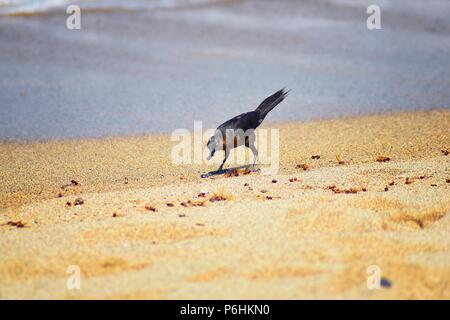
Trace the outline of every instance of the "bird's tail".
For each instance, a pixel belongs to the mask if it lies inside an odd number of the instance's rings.
[[[272,95],[268,97],[257,107],[256,111],[260,111],[260,123],[264,119],[266,115],[282,101],[284,100],[284,99],[287,95],[289,91],[286,92],[285,89],[283,89],[278,91]]]

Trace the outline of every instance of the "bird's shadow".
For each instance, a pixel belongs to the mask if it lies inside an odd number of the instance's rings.
[[[231,173],[235,170],[247,169],[251,169],[254,172],[260,171],[260,169],[256,168],[252,165],[244,165],[242,166],[234,167],[226,169],[219,170],[213,171],[209,171],[211,172],[201,174],[202,179],[203,178],[206,178],[212,176],[223,175],[221,174]]]

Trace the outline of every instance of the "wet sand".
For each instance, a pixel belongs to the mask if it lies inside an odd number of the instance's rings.
[[[168,135],[25,143],[0,144],[0,208],[0,298],[148,298],[152,299],[213,298],[287,298],[450,299],[450,228],[449,141],[450,113],[447,109],[379,115],[299,123],[272,123],[264,127],[280,128],[280,173],[274,176],[265,176],[258,173],[228,177],[199,178],[200,173],[214,166],[175,166],[170,163],[170,148],[164,149],[161,145],[173,146]],[[68,290],[66,269],[72,265],[80,266],[81,274],[81,290]],[[380,267],[383,286],[377,290],[367,289],[367,268],[374,265]],[[297,168],[298,164],[307,164],[307,170]],[[81,198],[83,203],[75,206],[76,198]]]

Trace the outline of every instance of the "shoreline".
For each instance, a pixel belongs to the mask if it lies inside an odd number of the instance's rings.
[[[0,185],[0,208],[15,207],[31,201],[54,198],[62,191],[61,187],[74,179],[87,187],[81,191],[106,191],[125,190],[139,186],[148,187],[171,184],[177,181],[201,181],[201,173],[216,169],[214,164],[174,165],[170,163],[170,150],[177,142],[170,142],[170,133],[96,138],[13,142],[0,143],[2,169],[4,177]],[[307,139],[307,129],[314,131],[324,127],[326,135],[332,136],[331,130],[340,130],[339,125],[351,123],[357,125],[358,120],[372,122],[385,119],[394,123],[397,118],[410,119],[412,127],[416,119],[420,119],[422,115],[432,116],[434,121],[439,121],[433,117],[442,114],[444,123],[448,120],[450,112],[446,109],[411,111],[359,116],[351,116],[334,119],[324,119],[302,122],[279,122],[263,124],[261,128],[280,128],[281,157],[280,162],[280,174],[296,173],[295,164],[311,162],[309,154],[303,152],[295,161],[287,149],[286,138],[296,139],[294,135],[301,133],[303,139]],[[48,163],[61,167],[51,182],[26,171],[27,168],[22,166],[28,162],[35,163],[37,170],[48,171]],[[338,165],[335,158],[338,153],[348,161],[351,155],[345,154],[346,150],[342,150],[322,160],[312,162],[318,166]],[[109,161],[112,166],[114,179],[112,179],[107,169],[96,163],[98,160]],[[101,175],[84,178],[90,169],[102,173]],[[352,135],[352,129],[347,125],[341,138]],[[322,141],[313,138],[318,145],[317,151],[307,151],[311,153],[320,153]],[[289,141],[301,151],[302,147],[301,141]],[[78,159],[89,159],[91,167],[81,162],[77,163]],[[141,173],[134,174],[126,167],[126,163]],[[166,176],[161,169],[165,167],[170,168]],[[363,163],[364,159],[354,160],[352,164]],[[68,195],[78,191],[68,189]],[[36,177],[39,183],[31,183]],[[40,153],[40,157],[34,157],[35,153]],[[416,130],[411,127],[402,130]],[[97,158],[92,155],[96,153],[100,154]],[[160,146],[168,146],[161,151]],[[21,176],[22,180],[17,180],[16,176]],[[309,148],[315,149],[311,142]],[[22,190],[15,193],[14,188]],[[116,161],[113,153],[117,152]],[[48,158],[42,153],[49,153]],[[28,156],[21,160],[23,154]],[[445,131],[445,124],[441,130]],[[128,183],[124,184],[125,177]],[[400,159],[404,156],[399,154]],[[9,179],[9,184],[5,183]],[[30,184],[34,184],[30,189]],[[64,169],[67,173],[63,174]]]
[[[396,110],[355,114],[340,115],[327,118],[328,117],[315,118],[307,120],[287,120],[275,121],[265,120],[262,126],[264,128],[272,128],[289,126],[302,125],[310,123],[317,123],[327,121],[343,121],[357,118],[361,118],[381,116],[394,116],[400,114],[435,112],[445,112],[450,109],[450,105],[449,107],[438,107],[426,109],[421,108],[406,110]],[[32,138],[29,139],[15,138],[0,140],[0,145],[15,144],[19,145],[45,143],[59,143],[82,142],[105,140],[128,139],[133,139],[146,138],[158,136],[167,136],[171,134],[171,131],[155,131],[155,132],[128,134],[106,135],[97,136],[77,137],[36,139]],[[178,128],[180,129],[187,130],[191,133],[193,132],[192,127],[190,128]],[[207,128],[211,130],[216,128]],[[203,131],[207,130],[204,127]]]

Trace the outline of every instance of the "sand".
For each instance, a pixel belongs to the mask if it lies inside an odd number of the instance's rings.
[[[0,298],[90,299],[95,298],[191,299],[254,298],[289,299],[310,298],[369,299],[450,299],[450,219],[449,150],[450,110],[435,110],[387,114],[302,123],[273,123],[264,127],[280,129],[281,150],[279,174],[267,177],[259,172],[229,177],[200,178],[200,173],[210,170],[215,166],[195,165],[174,166],[170,161],[170,136],[164,135],[25,143],[5,143],[0,145]],[[67,288],[67,269],[73,265],[81,267],[81,289],[72,291]],[[369,289],[367,283],[371,266],[379,269],[383,285],[378,289]],[[297,164],[308,164],[308,170],[297,168]],[[80,196],[84,202],[76,207],[74,202]],[[389,157],[390,161],[376,161],[380,156]],[[209,201],[215,196],[224,197],[222,201]],[[311,159],[312,155],[320,155],[320,160]]]

